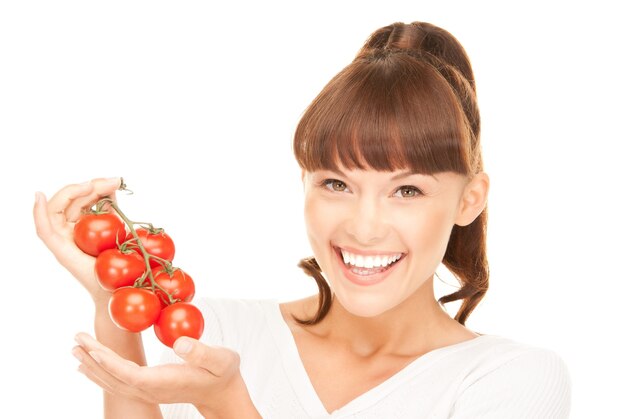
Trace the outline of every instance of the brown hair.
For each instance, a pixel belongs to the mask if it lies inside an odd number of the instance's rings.
[[[296,129],[293,146],[294,153],[300,167],[308,171],[323,169],[338,170],[337,161],[349,169],[388,171],[407,169],[428,175],[450,171],[470,177],[483,170],[480,142],[480,120],[472,68],[464,49],[451,33],[429,23],[415,22],[409,24],[395,23],[375,31],[365,43],[354,60],[331,80],[307,108]],[[463,299],[455,318],[462,325],[487,291],[489,273],[486,251],[487,208],[468,226],[454,225],[442,263],[449,269],[462,285],[457,291],[438,299],[440,304]],[[300,260],[298,266],[316,280],[320,295],[318,313],[309,320],[295,319],[302,324],[317,324],[328,313],[332,300],[332,293],[314,256]]]

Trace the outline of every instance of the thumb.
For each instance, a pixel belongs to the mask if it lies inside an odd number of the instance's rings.
[[[209,346],[204,344],[193,338],[183,336],[177,339],[173,346],[174,351],[184,360],[191,365],[205,369],[217,377],[228,376],[239,369],[240,361],[239,354],[227,348],[218,346]]]

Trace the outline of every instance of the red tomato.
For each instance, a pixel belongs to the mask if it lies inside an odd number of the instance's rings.
[[[112,291],[121,287],[133,285],[136,279],[140,278],[146,270],[146,265],[144,260],[140,255],[135,252],[124,253],[117,249],[107,249],[97,256],[95,264],[95,270],[96,278],[104,290]]]
[[[122,329],[132,332],[139,332],[144,330],[153,325],[159,316],[161,309],[159,299],[154,293],[146,289],[130,287],[123,287],[115,290],[109,301],[109,313],[112,320],[116,325]]]
[[[89,213],[81,216],[74,226],[74,240],[77,246],[84,252],[92,256],[96,256],[105,250],[117,247],[116,239],[122,244],[126,235],[125,224],[118,216],[112,213],[95,214]]]
[[[191,301],[195,293],[195,285],[191,277],[182,270],[177,268],[170,276],[163,267],[159,267],[152,270],[152,274],[155,281],[161,287],[175,299],[179,299],[185,302]],[[169,300],[162,290],[156,289],[155,292],[160,299],[162,308],[164,308],[169,304]]]
[[[177,338],[184,336],[191,337],[195,339],[199,339],[203,332],[204,326],[204,319],[199,309],[190,303],[183,302],[179,302],[168,306],[162,310],[160,315],[154,326],[154,330],[157,337],[164,345],[172,347]]]
[[[150,254],[169,261],[173,260],[175,253],[175,248],[174,243],[170,236],[163,231],[155,234],[150,234],[149,229],[139,228],[136,232],[145,250]],[[155,259],[151,258],[150,262],[151,268],[163,266]],[[126,240],[134,240],[132,233],[131,233],[126,236]],[[140,249],[135,249],[136,252],[140,253]]]

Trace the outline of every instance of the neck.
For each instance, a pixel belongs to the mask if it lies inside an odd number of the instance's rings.
[[[384,354],[408,356],[427,350],[434,345],[440,345],[445,338],[449,330],[460,326],[443,310],[434,297],[432,277],[412,295],[395,307],[375,317],[360,317],[349,313],[335,298],[327,317],[318,325],[314,326],[311,332],[327,339],[343,347],[358,356],[366,358],[371,356]]]

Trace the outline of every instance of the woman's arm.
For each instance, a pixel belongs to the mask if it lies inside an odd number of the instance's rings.
[[[94,326],[96,338],[103,344],[110,348],[123,358],[134,362],[139,365],[146,365],[145,355],[141,335],[142,334],[123,331],[112,322],[108,313],[108,299],[105,301],[96,302],[95,322]],[[112,392],[104,390],[104,418],[120,418],[124,417],[153,419],[151,418],[162,418],[161,412],[158,404],[152,404],[139,400],[135,400],[117,395]]]
[[[95,179],[88,183],[68,185],[61,189],[48,201],[43,194],[37,193],[33,213],[37,234],[59,262],[63,266],[80,282],[95,303],[95,333],[100,340],[120,355],[141,365],[145,365],[145,358],[140,335],[126,332],[120,329],[112,323],[108,315],[108,300],[111,294],[103,290],[97,282],[94,274],[95,258],[82,252],[75,244],[73,238],[73,227],[80,216],[82,209],[91,207],[103,196],[113,197],[121,182],[119,177],[109,179]],[[104,396],[105,418],[138,417],[136,418],[161,418],[159,406],[106,392]],[[85,353],[76,350],[75,355],[83,358],[89,356]]]
[[[113,324],[108,313],[108,304],[111,294],[99,285],[94,274],[95,258],[82,252],[75,244],[73,238],[73,229],[82,209],[92,207],[103,195],[115,199],[114,194],[122,181],[118,178],[108,179],[95,179],[88,183],[77,185],[68,185],[57,192],[48,202],[43,194],[37,194],[33,212],[38,235],[57,259],[84,287],[94,302],[95,308],[94,328],[97,340],[85,334],[78,334],[76,338],[79,345],[72,351],[81,363],[79,368],[86,376],[104,389],[104,418],[138,418],[145,419],[162,418],[159,403],[192,403],[206,418],[217,419],[256,419],[261,418],[253,404],[239,370],[239,355],[230,349],[205,345],[194,339],[180,338],[174,345],[175,351],[186,363],[147,367],[141,335],[124,331]]]

